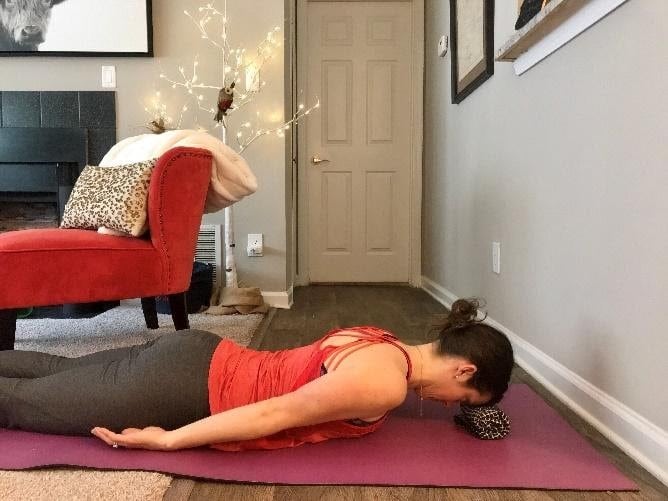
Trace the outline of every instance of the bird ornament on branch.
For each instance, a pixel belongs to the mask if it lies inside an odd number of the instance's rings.
[[[232,106],[234,98],[234,91],[235,83],[234,81],[228,86],[224,86],[220,90],[218,96],[217,111],[215,115],[214,120],[219,123],[223,121],[223,117],[227,116],[227,112]]]

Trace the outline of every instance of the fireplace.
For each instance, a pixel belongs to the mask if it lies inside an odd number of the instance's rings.
[[[33,227],[56,226],[61,220],[67,200],[78,175],[87,162],[87,130],[78,128],[0,128],[0,208],[3,214],[0,224],[4,229],[21,229]],[[41,216],[36,222],[30,219],[30,215]]]
[[[98,164],[102,157],[116,142],[115,92],[4,92],[0,93],[0,232],[32,228],[57,227],[62,217],[65,205],[78,175],[87,164]],[[36,309],[34,316],[76,317],[91,316],[118,304],[112,302],[81,305],[65,305]]]
[[[71,189],[80,171],[87,163],[98,164],[102,157],[116,142],[115,93],[91,91],[39,92],[6,92],[0,92],[0,232],[28,228],[53,227],[58,225]]]

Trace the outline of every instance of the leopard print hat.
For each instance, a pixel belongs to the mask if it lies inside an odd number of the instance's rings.
[[[455,423],[477,438],[485,440],[492,440],[501,439],[507,436],[510,431],[510,421],[507,415],[495,405],[487,406],[470,406],[460,405],[460,413],[454,416]]]

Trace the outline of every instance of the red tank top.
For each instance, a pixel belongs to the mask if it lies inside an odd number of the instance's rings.
[[[408,353],[398,344],[398,339],[387,331],[375,327],[365,326],[332,330],[315,343],[299,348],[275,352],[257,351],[241,347],[228,340],[222,340],[214,352],[209,370],[208,383],[210,412],[214,414],[237,407],[264,400],[293,391],[320,376],[324,362],[331,356],[330,370],[334,370],[343,359],[356,350],[376,343],[389,343],[402,351],[408,363],[407,380],[413,371]],[[304,443],[314,443],[333,438],[346,438],[359,437],[375,431],[387,419],[387,414],[374,422],[352,421],[341,420],[284,430],[273,435],[257,439],[214,444],[210,447],[226,451],[235,451],[253,449],[274,449],[299,446]],[[325,340],[336,335],[354,336],[358,339],[340,346],[321,346]]]

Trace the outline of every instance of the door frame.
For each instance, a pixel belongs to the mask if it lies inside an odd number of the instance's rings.
[[[424,64],[424,0],[371,0],[377,2],[407,2],[412,4],[412,48],[413,58],[411,72],[411,94],[410,115],[412,136],[410,141],[411,147],[409,222],[409,284],[415,287],[421,287],[421,226],[423,146],[423,104]],[[300,122],[296,132],[297,153],[295,173],[297,177],[297,213],[292,215],[296,220],[297,238],[296,261],[293,268],[295,285],[309,285],[308,194],[307,171],[309,165],[306,147],[307,130],[309,119]],[[296,0],[296,28],[295,32],[297,52],[296,61],[296,78],[293,95],[297,96],[294,106],[299,105],[299,90],[303,88],[304,104],[308,106],[313,96],[309,93],[307,77],[308,72],[307,47],[307,4],[318,2],[352,3],[370,0]]]

